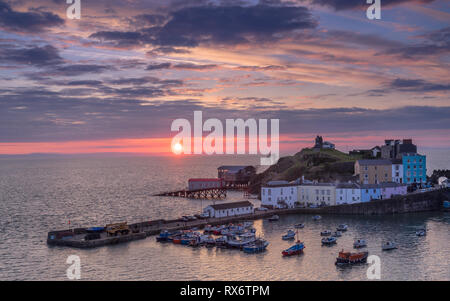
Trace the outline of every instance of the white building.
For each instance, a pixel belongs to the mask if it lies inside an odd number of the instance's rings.
[[[224,217],[234,216],[246,214],[252,214],[254,211],[254,207],[252,203],[248,201],[242,201],[240,202],[226,203],[207,206],[204,210],[204,213],[209,215],[209,217],[213,217],[217,218]]]
[[[341,183],[343,184],[338,184],[336,187],[336,205],[347,204],[352,204],[361,202],[361,189],[359,185],[354,183]]]
[[[438,180],[438,185],[443,188],[450,187],[448,180],[448,178],[444,177],[439,177]]]
[[[298,184],[289,184],[286,182],[277,181],[273,181],[266,185],[261,188],[261,196],[262,206],[274,208],[294,208],[299,200],[299,188]]]
[[[299,201],[300,205],[308,206],[311,205],[324,205],[331,206],[336,205],[336,188],[335,184],[331,183],[304,183],[299,186]]]
[[[400,160],[392,160],[392,182],[399,183],[403,183],[403,166],[401,158]]]

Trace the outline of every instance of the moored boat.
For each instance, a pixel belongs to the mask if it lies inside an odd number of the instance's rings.
[[[304,228],[305,225],[303,223],[299,223],[299,224],[294,225],[295,228],[300,229]]]
[[[416,235],[420,237],[421,236],[426,236],[426,229],[422,228],[424,229],[420,229],[416,231]]]
[[[341,237],[342,235],[343,234],[339,231],[334,231],[336,232],[333,232],[332,236],[335,237]]]
[[[382,244],[382,250],[390,250],[397,249],[396,243],[394,242],[388,241]]]
[[[169,241],[169,237],[173,234],[166,230],[165,230],[163,231],[156,237],[156,241],[161,242],[165,242]]]
[[[254,236],[248,236],[244,237],[240,236],[239,237],[235,237],[231,238],[227,241],[227,245],[233,248],[242,248],[248,244],[252,243],[256,240]]]
[[[327,236],[331,235],[331,231],[329,230],[325,230],[319,233],[321,234],[319,235],[323,236]]]
[[[368,252],[360,252],[356,253],[348,252],[344,252],[344,250],[342,250],[336,259],[335,265],[344,265],[362,263],[367,262]]]
[[[305,247],[304,243],[299,240],[299,241],[295,242],[297,243],[295,244],[289,248],[283,251],[282,250],[282,255],[285,256],[291,256],[300,254],[304,251],[303,250]]]
[[[348,230],[348,226],[345,224],[340,224],[336,229],[337,231],[344,232]]]
[[[263,239],[257,239],[257,240],[243,247],[243,251],[246,253],[257,253],[265,251],[265,250],[269,244],[270,243]]]
[[[365,240],[363,239],[359,239],[355,240],[355,241],[353,245],[354,248],[362,248],[367,246],[367,244]]]
[[[274,215],[269,218],[267,219],[270,221],[278,221],[279,220],[279,216],[278,215]]]
[[[282,239],[285,240],[290,240],[295,239],[295,237],[296,233],[292,230],[288,230],[286,234],[282,236]]]
[[[315,215],[317,216],[313,216],[313,220],[317,221],[321,219],[321,216],[319,215]]]
[[[323,238],[321,242],[322,242],[322,245],[331,245],[336,244],[337,240],[336,237],[326,237],[328,238]]]

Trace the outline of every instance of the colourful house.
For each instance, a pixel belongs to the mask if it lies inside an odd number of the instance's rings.
[[[416,184],[421,184],[421,183],[425,184],[427,180],[426,175],[427,170],[426,167],[426,156],[413,153],[403,154],[402,160],[403,166],[403,175],[404,183],[409,184],[418,183]]]
[[[381,199],[381,189],[380,185],[374,184],[363,184],[365,185],[360,185],[361,189],[361,202],[369,202],[373,200],[380,199]]]
[[[407,184],[405,184],[390,182],[392,183],[383,183],[379,184],[379,185],[381,189],[381,198],[384,199],[389,199],[397,195],[406,195],[407,193]]]

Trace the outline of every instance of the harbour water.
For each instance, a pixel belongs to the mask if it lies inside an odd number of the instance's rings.
[[[279,222],[255,221],[254,226],[258,233],[271,243],[265,253],[251,255],[234,250],[221,250],[201,248],[195,249],[178,245],[157,243],[154,237],[121,245],[85,250],[46,246],[47,231],[60,229],[71,227],[103,225],[107,223],[122,221],[135,222],[163,218],[175,218],[182,215],[198,213],[210,202],[180,198],[152,197],[153,193],[186,187],[188,177],[216,177],[216,167],[225,164],[258,164],[258,158],[240,157],[192,157],[188,158],[160,157],[29,157],[0,159],[0,280],[66,280],[66,260],[69,255],[78,255],[81,259],[81,276],[83,280],[366,280],[367,264],[344,269],[334,266],[335,256],[343,248],[350,250],[354,239],[365,238],[368,243],[368,252],[381,257],[381,280],[450,280],[450,213],[434,212],[387,216],[325,216],[315,223],[309,215],[282,216]],[[292,243],[280,240],[282,235],[300,221],[306,224],[305,228],[299,230],[299,236],[306,246],[304,254],[298,257],[282,258],[280,253]],[[327,229],[334,230],[340,223],[347,223],[349,228],[333,247],[321,247],[320,231]],[[398,250],[381,252],[381,243],[386,240],[392,240],[398,243]],[[231,192],[226,201],[242,200],[243,192]],[[429,230],[426,237],[416,237],[415,230],[425,226]],[[449,162],[445,159],[437,165],[447,169]]]

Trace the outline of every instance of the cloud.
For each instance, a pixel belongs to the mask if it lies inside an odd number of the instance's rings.
[[[57,65],[63,63],[63,59],[60,57],[58,49],[50,45],[47,45],[42,47],[38,47],[20,48],[4,46],[5,47],[0,48],[0,62],[12,63],[17,63],[26,65],[39,66]]]
[[[151,64],[147,66],[146,70],[150,70],[148,71],[154,70],[167,69],[171,68],[172,64],[170,63],[160,63],[158,64]]]
[[[336,10],[342,10],[360,8],[366,8],[369,6],[365,0],[312,0],[313,5],[314,4],[330,7]],[[382,6],[391,6],[414,2],[417,3],[430,3],[435,0],[382,0]]]
[[[146,70],[152,71],[151,70],[172,69],[185,70],[196,71],[209,70],[213,69],[218,68],[218,65],[214,64],[204,64],[182,63],[178,64],[164,63],[161,63],[157,64],[151,64],[147,66]]]
[[[0,28],[9,31],[15,32],[32,33],[36,33],[44,31],[52,27],[64,25],[64,20],[57,15],[50,12],[38,11],[18,12],[13,10],[9,4],[5,2],[0,0]]]
[[[390,83],[390,88],[405,92],[422,92],[445,91],[450,91],[450,84],[438,84],[432,83],[419,79],[404,79],[398,78]]]
[[[118,46],[151,45],[166,47],[195,47],[203,43],[232,44],[248,43],[256,38],[260,42],[278,39],[277,35],[296,30],[316,28],[317,23],[307,8],[296,6],[273,6],[265,5],[243,6],[220,6],[210,5],[206,6],[185,7],[171,13],[169,21],[161,26],[144,27],[139,30],[123,32],[113,31],[102,31],[92,34],[91,38],[114,43]]]
[[[67,76],[67,77],[83,75],[93,73],[103,73],[103,72],[115,70],[115,68],[111,66],[106,65],[90,64],[73,64],[69,65],[65,65],[54,68],[47,71],[40,72],[38,75],[41,76]],[[33,75],[30,76],[33,77]]]

